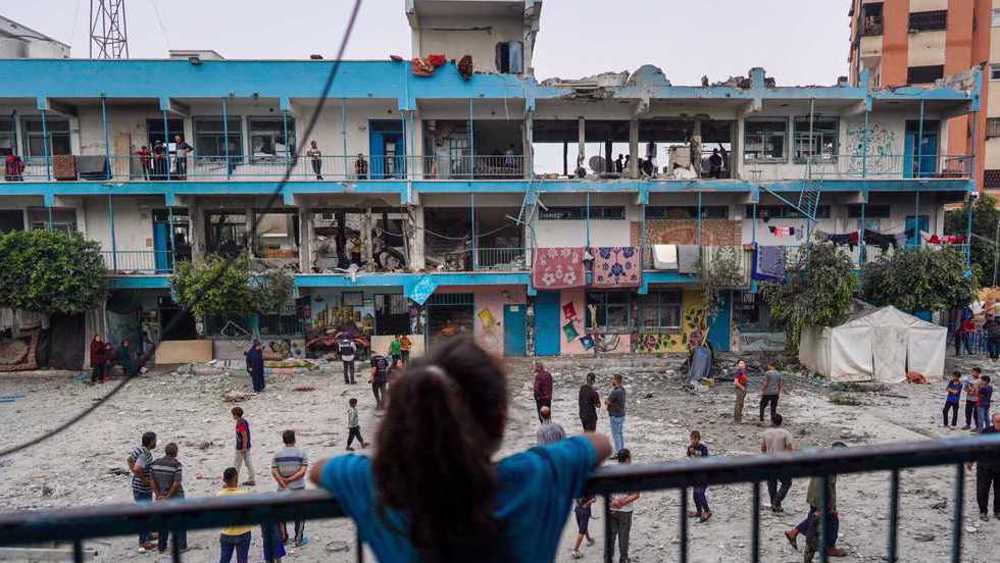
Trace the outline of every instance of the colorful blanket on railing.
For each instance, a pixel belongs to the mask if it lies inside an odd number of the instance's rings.
[[[752,275],[752,279],[771,282],[784,283],[786,276],[786,249],[782,246],[761,246],[757,245],[754,254],[754,265]]]
[[[586,283],[584,260],[584,248],[537,248],[534,253],[532,273],[532,282],[535,288],[544,290],[583,287]]]
[[[637,287],[641,285],[641,270],[640,255],[635,247],[595,247],[590,249],[593,259],[593,273],[592,286],[603,288],[628,287]]]

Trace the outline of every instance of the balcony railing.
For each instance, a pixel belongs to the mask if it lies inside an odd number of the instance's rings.
[[[145,251],[120,251],[101,251],[105,266],[111,274],[165,274],[172,273],[174,261],[176,257],[169,251],[159,251],[155,250]]]
[[[951,466],[954,470],[950,528],[950,562],[962,561],[966,469],[965,462],[1000,461],[1000,435],[983,435],[974,437],[807,451],[783,456],[714,457],[705,459],[635,465],[611,465],[596,469],[586,485],[586,492],[603,497],[605,561],[611,561],[610,495],[621,492],[672,490],[679,494],[678,555],[681,562],[689,561],[688,489],[692,487],[745,484],[753,495],[747,519],[751,562],[760,562],[760,483],[772,479],[820,478],[821,504],[817,512],[819,545],[827,545],[830,499],[827,492],[830,476],[888,471],[888,513],[884,559],[892,563],[899,561],[900,470],[923,467]],[[16,512],[0,515],[0,546],[21,546],[44,542],[72,543],[74,562],[84,562],[84,540],[137,534],[146,530],[205,530],[237,525],[265,525],[265,530],[273,530],[275,522],[337,518],[345,516],[335,500],[323,491],[202,498],[146,504],[123,504],[61,510]],[[356,560],[363,563],[365,555],[358,538],[354,547]],[[182,562],[182,555],[174,546],[172,561]],[[826,549],[818,550],[819,561],[827,562]]]
[[[527,260],[527,251],[523,248],[478,248],[474,250],[469,249],[455,252],[446,253],[446,263],[461,267],[462,271],[480,271],[505,272],[526,271],[530,270],[530,265]]]
[[[857,154],[845,155],[822,154],[795,160],[795,163],[811,168],[811,172],[814,178],[827,179],[848,179],[859,178],[882,179],[924,178],[969,178],[972,173],[972,157],[965,155],[902,155],[877,154],[861,155]]]

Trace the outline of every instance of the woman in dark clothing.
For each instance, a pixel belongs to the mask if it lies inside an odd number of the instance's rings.
[[[106,366],[108,359],[107,345],[99,335],[95,335],[90,344],[90,362],[92,367],[91,384],[96,383],[99,381],[103,383],[106,378]]]
[[[126,377],[132,377],[136,375],[136,357],[135,352],[128,339],[124,339],[119,347],[117,355],[117,362],[122,368]]]
[[[255,339],[251,347],[245,354],[246,358],[247,371],[250,375],[252,385],[254,392],[262,392],[266,386],[264,375],[264,362],[263,353],[259,340]]]

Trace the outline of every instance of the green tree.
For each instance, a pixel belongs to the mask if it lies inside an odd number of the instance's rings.
[[[802,329],[807,326],[834,326],[843,322],[850,312],[853,299],[858,287],[857,279],[853,272],[853,262],[845,251],[829,243],[814,243],[802,247],[794,260],[786,269],[786,284],[765,283],[762,288],[765,302],[769,305],[772,317],[785,323],[786,349],[789,354],[796,355]]]
[[[179,263],[172,280],[174,292],[179,304],[186,307],[196,317],[231,315],[242,316],[258,313],[272,313],[278,311],[289,301],[294,283],[292,277],[283,271],[253,272],[251,259],[243,255],[231,261],[217,256],[210,256],[200,261]]]
[[[718,312],[722,303],[723,291],[747,286],[743,265],[743,248],[731,247],[703,247],[701,257],[698,264],[699,272],[699,280],[702,286],[707,307],[707,322],[710,326],[712,321]]]
[[[993,285],[993,277],[995,260],[1000,249],[993,242],[997,237],[997,228],[1000,223],[1000,212],[997,208],[997,199],[990,195],[983,194],[975,202],[972,208],[973,213],[971,234],[975,235],[971,241],[971,260],[975,268],[978,287],[989,287]],[[964,207],[947,211],[945,217],[945,233],[953,235],[967,235],[969,203],[965,203]]]
[[[876,260],[866,263],[862,270],[862,293],[865,300],[877,306],[891,305],[906,312],[936,311],[965,306],[974,300],[977,287],[975,276],[966,274],[967,270],[964,253],[953,249],[910,248],[881,256]]]
[[[255,307],[258,313],[279,313],[289,301],[294,288],[294,279],[286,270],[272,269],[252,277],[252,289],[254,293]]]
[[[57,231],[34,230],[30,231],[13,231],[0,236],[0,306],[49,314],[77,314],[89,311],[98,306],[106,296],[106,270],[98,243],[85,240],[80,234]]]

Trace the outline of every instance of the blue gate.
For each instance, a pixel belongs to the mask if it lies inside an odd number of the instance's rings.
[[[556,356],[560,354],[560,291],[540,291],[535,298],[534,304],[535,318],[535,356]]]
[[[504,355],[521,357],[526,355],[526,324],[525,305],[506,305],[504,308],[504,315],[503,319],[504,327]]]

